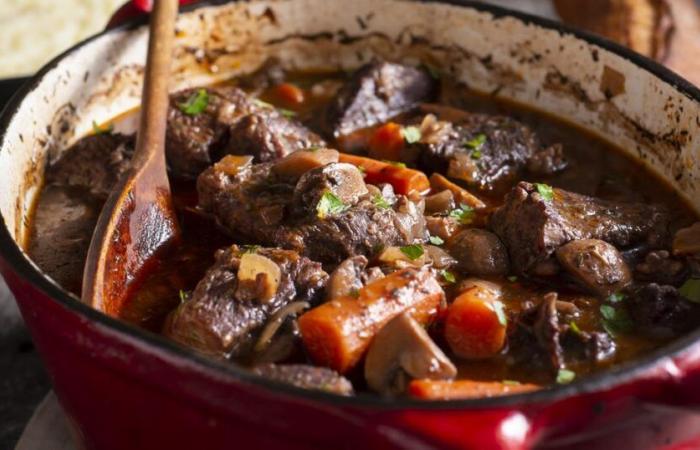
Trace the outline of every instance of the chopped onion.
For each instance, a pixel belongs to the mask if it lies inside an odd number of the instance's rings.
[[[242,255],[237,275],[239,284],[237,291],[238,296],[248,300],[256,299],[261,302],[266,302],[271,300],[277,292],[281,277],[281,271],[278,265],[270,259],[256,253],[246,253]]]
[[[232,155],[225,156],[219,161],[214,165],[215,170],[226,174],[231,176],[235,176],[242,169],[252,164],[253,156],[247,155],[244,156]]]

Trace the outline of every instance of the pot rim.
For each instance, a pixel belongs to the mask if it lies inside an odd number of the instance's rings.
[[[163,350],[167,356],[195,362],[198,367],[225,377],[233,381],[246,383],[294,397],[342,406],[349,406],[388,410],[449,410],[495,408],[508,408],[540,403],[549,403],[582,394],[607,390],[644,376],[662,363],[664,359],[678,356],[694,344],[700,343],[700,328],[640,358],[586,377],[567,385],[557,385],[534,392],[464,400],[442,400],[390,399],[368,394],[347,397],[295,387],[290,385],[265,379],[251,373],[235,364],[211,359],[179,346],[159,335],[136,327],[102,313],[81,302],[76,296],[65,290],[43,273],[29,258],[12,237],[4,219],[0,215],[0,258],[7,262],[13,272],[34,286],[53,301],[94,323],[115,331],[157,350]],[[607,39],[553,20],[473,0],[418,0],[427,3],[443,3],[489,13],[495,18],[512,17],[525,23],[556,31],[561,35],[569,34],[621,57],[655,76],[689,98],[700,103],[700,89],[659,63]],[[108,33],[133,30],[147,24],[145,15],[91,36],[76,44],[47,63],[16,92],[0,113],[0,148],[5,140],[9,124],[27,95],[37,87],[45,75],[67,56]],[[180,13],[193,11],[203,7],[218,6],[240,0],[203,0],[180,8]]]

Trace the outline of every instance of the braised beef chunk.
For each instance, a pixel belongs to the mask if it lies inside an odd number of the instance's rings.
[[[409,66],[380,61],[375,61],[362,67],[356,71],[326,107],[320,119],[320,127],[325,136],[336,137],[349,134],[359,129],[379,124],[399,114],[415,107],[418,103],[432,100],[437,95],[437,83],[427,71]]]
[[[632,281],[631,272],[619,251],[613,246],[604,241],[593,239],[572,240],[556,250],[556,257],[565,270],[582,286],[593,293],[606,297],[621,290]]]
[[[230,137],[228,143],[223,150],[223,154],[246,155],[253,155],[256,162],[262,162],[273,161],[301,149],[324,146],[325,142],[318,136],[300,124],[283,116],[275,110],[268,108],[258,113],[254,113],[241,118],[230,130]]]
[[[545,261],[562,245],[575,239],[600,239],[620,248],[646,241],[653,246],[661,245],[668,237],[668,213],[657,205],[611,202],[554,188],[550,194],[548,186],[519,182],[505,198],[505,203],[493,213],[489,226],[501,239],[508,249],[513,270],[521,274],[526,274],[538,264]]]
[[[430,172],[444,173],[448,176],[465,182],[471,186],[489,190],[502,181],[511,179],[526,167],[538,175],[552,174],[566,167],[566,162],[561,145],[543,147],[537,136],[530,128],[510,117],[471,113],[453,108],[434,105],[422,105],[422,111],[429,113],[421,122],[422,136],[407,153],[413,153],[418,155],[417,163],[420,168]]]
[[[47,184],[53,184],[66,187],[78,188],[103,201],[108,197],[113,187],[130,166],[130,159],[134,149],[135,142],[134,137],[116,133],[101,133],[88,136],[80,140],[51,165],[47,173]]]
[[[307,302],[312,305],[316,303],[328,279],[327,273],[322,270],[320,265],[292,251],[266,248],[255,248],[249,249],[234,246],[217,251],[215,264],[208,270],[193,292],[190,298],[183,302],[170,316],[164,328],[164,333],[176,341],[207,354],[220,357],[243,357],[249,354],[263,327],[274,313],[292,302]],[[249,259],[261,257],[279,268],[279,280],[273,280],[267,277],[269,273],[259,272],[249,283],[239,271],[245,257]],[[272,290],[266,295],[262,295],[270,286]]]
[[[676,288],[672,286],[650,283],[637,286],[630,290],[627,301],[629,306],[628,310],[638,330],[653,337],[666,338],[673,337],[691,330],[700,318],[700,305],[691,302],[684,298]]]
[[[557,311],[557,302],[558,297],[556,293],[548,293],[544,297],[538,309],[537,316],[534,326],[534,333],[540,345],[549,355],[552,366],[556,369],[564,367],[564,352],[561,345],[560,338],[562,332],[559,321],[559,315]]]
[[[171,95],[166,142],[166,152],[170,168],[176,175],[187,178],[194,178],[213,162],[227,154],[250,154],[257,162],[274,160],[299,149],[324,144],[320,138],[300,124],[284,116],[273,107],[250,97],[240,89],[233,87],[189,89]],[[188,110],[187,106],[195,105],[199,101],[204,109],[194,108]]]
[[[391,207],[378,206],[370,196],[362,180],[352,174],[358,170],[346,164],[333,163],[307,172],[293,185],[287,177],[282,177],[273,171],[270,163],[264,163],[244,168],[232,175],[215,165],[202,173],[198,180],[199,201],[202,209],[215,215],[221,224],[238,237],[259,243],[295,250],[317,261],[333,265],[353,255],[375,255],[383,246],[402,245],[425,241],[427,237],[422,208],[400,195]],[[323,199],[327,208],[319,209]],[[324,197],[325,192],[333,195]]]
[[[314,390],[319,390],[340,395],[348,396],[354,394],[353,386],[350,381],[331,369],[301,364],[291,364],[285,365],[271,364],[257,366],[252,369],[253,373],[274,381],[290,384],[297,387]]]

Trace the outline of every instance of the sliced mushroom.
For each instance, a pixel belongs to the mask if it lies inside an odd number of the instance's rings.
[[[279,160],[275,163],[272,169],[277,175],[296,181],[305,173],[315,168],[324,166],[331,163],[338,162],[339,156],[339,152],[336,150],[324,148],[317,149],[305,150],[294,152]]]
[[[236,155],[227,155],[220,160],[214,164],[215,171],[222,172],[230,176],[234,176],[241,170],[251,165],[253,161],[253,156],[249,155],[240,156]]]
[[[433,173],[430,177],[431,188],[435,191],[450,190],[454,196],[456,203],[460,204],[464,204],[475,209],[483,208],[486,206],[483,201],[465,189],[447,179],[447,178],[437,173]]]
[[[449,241],[448,250],[453,257],[457,260],[457,265],[458,269],[468,274],[477,276],[506,275],[509,271],[509,260],[507,251],[504,245],[499,238],[494,233],[481,229],[474,228],[464,230]]]
[[[278,265],[269,258],[255,253],[246,253],[241,256],[240,263],[237,274],[238,281],[237,294],[238,298],[248,300],[257,300],[264,303],[270,301],[276,294],[281,278],[281,271]]]
[[[673,254],[677,256],[693,255],[700,254],[700,222],[696,222],[692,226],[681,229],[675,235],[672,246]]]
[[[366,358],[364,372],[369,387],[378,392],[389,395],[395,395],[403,392],[411,379],[423,379],[446,380],[453,379],[457,374],[456,367],[442,351],[432,340],[424,329],[406,312],[389,321],[377,334],[369,348]]]
[[[331,299],[350,296],[359,291],[363,286],[362,276],[368,261],[365,256],[359,255],[347,259],[340,263],[330,276],[326,290],[326,295],[327,299]]]
[[[607,296],[620,290],[629,284],[632,279],[630,270],[619,251],[613,245],[601,240],[589,239],[571,241],[558,249],[556,255],[563,268],[573,276],[578,283],[591,292],[603,296]]]
[[[446,213],[454,209],[456,205],[455,206],[454,194],[449,190],[445,189],[435,194],[425,197],[425,205],[426,213],[430,214],[441,213]]]

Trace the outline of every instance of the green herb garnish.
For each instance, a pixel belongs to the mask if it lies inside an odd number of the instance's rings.
[[[577,335],[581,335],[582,333],[582,332],[576,323],[576,322],[571,321],[569,324],[570,330]]]
[[[479,134],[472,139],[465,141],[463,145],[466,147],[477,151],[481,149],[485,143],[487,138],[485,134]],[[478,159],[477,157],[473,159]]]
[[[393,161],[389,160],[382,160],[382,161],[395,167],[404,168],[406,168],[406,164],[402,162]]]
[[[431,65],[427,64],[422,64],[423,68],[428,72],[433,79],[438,80],[440,79],[441,75],[439,69]]]
[[[603,318],[602,323],[606,331],[612,335],[628,332],[632,329],[633,323],[625,310],[604,304],[600,306],[600,312]]]
[[[188,298],[187,293],[183,290],[179,290],[179,296],[181,304],[186,302]]]
[[[107,126],[102,127],[96,122],[93,119],[92,124],[93,134],[97,135],[100,134],[108,134],[113,132],[114,126],[111,122],[106,125]]]
[[[565,369],[559,369],[558,374],[557,372],[556,382],[559,384],[569,384],[575,379],[576,375],[573,371]]]
[[[513,380],[504,379],[503,381],[502,379],[502,384],[509,386],[519,386],[521,383],[519,381]]]
[[[470,153],[472,154],[470,155],[472,159],[477,160],[481,158],[482,154],[483,153],[479,150],[476,150]]]
[[[420,258],[424,254],[424,250],[422,246],[418,244],[411,245],[400,247],[400,251],[405,255],[411,260],[416,260]]]
[[[444,240],[438,236],[430,236],[429,238],[429,242],[434,245],[439,246],[443,244],[444,244]]]
[[[401,133],[404,139],[408,144],[412,144],[421,140],[422,135],[419,128],[415,126],[409,126],[401,129]]]
[[[243,250],[243,254],[253,254],[257,252],[257,251],[260,247],[260,245],[244,245],[241,247]]]
[[[347,206],[334,194],[331,191],[325,192],[319,201],[316,208],[318,218],[324,219],[329,216],[339,214],[346,210]]]
[[[350,296],[354,298],[359,298],[360,294],[360,293],[359,289],[355,288],[352,288],[349,293]]]
[[[444,280],[448,282],[449,283],[455,283],[456,281],[455,275],[451,272],[447,270],[442,270],[440,273]]]
[[[679,293],[688,300],[695,303],[700,303],[700,279],[694,278],[689,278],[679,289]]]
[[[497,316],[499,322],[502,326],[506,326],[507,324],[507,318],[504,307],[503,303],[499,301],[494,301],[492,304],[493,309]]]
[[[201,113],[205,110],[208,105],[209,101],[209,97],[208,92],[204,89],[200,89],[195,93],[190,96],[186,102],[178,104],[179,109],[184,113],[188,115],[193,116],[197,115]]]
[[[256,99],[253,99],[253,103],[257,105],[258,107],[270,109],[275,109],[275,106],[258,98],[254,98]]]
[[[297,114],[296,112],[288,109],[279,108],[278,110],[282,116],[289,118],[294,118]]]
[[[550,186],[546,184],[540,183],[535,183],[535,186],[538,192],[542,197],[545,201],[550,201],[552,200],[554,195],[553,188]]]
[[[508,276],[507,279],[509,282],[513,283],[518,281],[518,277],[514,275],[512,276]]]
[[[622,301],[625,299],[625,295],[622,293],[612,293],[606,300],[610,303],[617,303]]]
[[[474,212],[473,208],[465,204],[461,204],[460,207],[453,210],[449,212],[448,216],[456,219],[462,224],[469,224],[473,220]]]
[[[382,194],[376,194],[373,198],[373,204],[377,207],[383,209],[390,209],[391,205]]]

